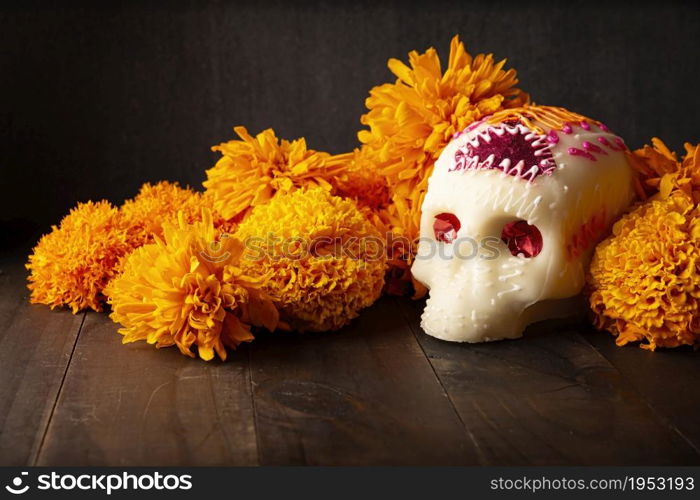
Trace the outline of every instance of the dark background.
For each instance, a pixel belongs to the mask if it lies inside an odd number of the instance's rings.
[[[364,101],[371,87],[394,79],[385,65],[389,56],[406,60],[407,51],[436,47],[446,62],[450,37],[459,33],[471,52],[493,52],[518,70],[522,87],[539,103],[564,106],[606,122],[636,148],[656,134],[679,151],[684,141],[700,141],[699,113],[700,11],[695,4],[678,2],[635,3],[462,1],[419,3],[411,2],[170,2],[105,6],[71,3],[58,7],[32,2],[5,3],[0,11],[0,141],[1,190],[0,209],[4,238],[21,226],[43,231],[78,201],[106,198],[116,203],[134,195],[142,182],[168,179],[198,187],[217,156],[209,146],[233,137],[232,126],[242,124],[254,133],[271,126],[284,138],[306,137],[311,147],[336,153],[354,148]]]

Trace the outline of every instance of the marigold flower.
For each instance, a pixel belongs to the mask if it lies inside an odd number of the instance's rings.
[[[475,58],[468,54],[456,35],[452,40],[447,68],[443,74],[437,52],[433,47],[421,54],[415,51],[409,53],[409,66],[395,59],[389,59],[388,67],[397,76],[397,82],[378,86],[372,89],[365,103],[369,111],[360,121],[370,129],[358,132],[358,139],[363,143],[362,152],[387,179],[392,195],[393,206],[389,209],[388,218],[395,227],[395,232],[411,238],[417,237],[420,221],[420,210],[434,162],[455,133],[463,131],[469,124],[501,109],[520,106],[529,101],[528,95],[514,87],[518,82],[515,69],[503,70],[506,61],[495,62],[492,55],[479,54]]]
[[[52,231],[42,237],[34,249],[26,266],[30,272],[28,287],[31,291],[30,302],[49,305],[52,309],[59,306],[68,306],[74,314],[86,307],[101,312],[104,299],[102,291],[106,284],[117,274],[117,265],[121,258],[131,250],[122,222],[119,210],[106,201],[80,203],[62,220],[59,226],[52,226]]]
[[[366,214],[379,214],[390,205],[391,199],[389,186],[385,177],[381,175],[370,161],[357,148],[354,152],[333,156],[334,165],[339,165],[335,177],[328,179],[332,186],[332,194],[353,200],[360,209],[367,209]]]
[[[135,248],[153,242],[155,237],[162,237],[163,231],[163,223],[177,221],[178,212],[182,212],[189,224],[201,219],[202,208],[210,208],[210,200],[189,188],[182,188],[175,182],[162,181],[155,184],[146,183],[142,185],[137,195],[132,199],[126,200],[120,209],[130,244]]]
[[[665,174],[676,172],[679,168],[680,164],[675,153],[669,150],[660,138],[653,137],[651,145],[646,145],[628,154],[630,163],[638,175],[637,193],[640,199],[646,199],[658,192],[660,180]]]
[[[693,199],[695,203],[700,203],[700,147],[686,143],[685,145],[686,154],[683,159],[678,165],[677,169],[671,173],[663,176],[658,183],[660,196],[664,197],[675,190],[681,191]]]
[[[244,245],[227,235],[219,239],[210,212],[205,210],[201,221],[190,225],[184,212],[179,213],[177,223],[167,222],[163,223],[163,239],[156,236],[153,243],[142,246],[127,257],[122,274],[112,281],[105,291],[112,306],[111,318],[124,326],[119,330],[125,343],[144,340],[159,347],[176,345],[184,355],[195,357],[192,348],[196,347],[200,358],[209,361],[217,354],[222,361],[227,358],[226,346],[234,350],[240,343],[254,340],[249,326],[264,326],[272,331],[277,327],[278,314],[270,300],[261,289],[266,278],[260,275],[253,277],[243,272],[239,264]]]
[[[226,219],[242,219],[250,208],[266,203],[278,192],[288,192],[303,186],[320,186],[330,190],[332,186],[329,181],[342,171],[346,162],[345,157],[333,157],[327,153],[307,149],[306,141],[302,138],[292,141],[278,139],[272,129],[267,129],[253,138],[244,127],[235,127],[234,130],[240,138],[212,147],[212,150],[221,152],[222,156],[213,168],[207,170],[207,179],[203,184],[213,199],[214,208]]]
[[[241,260],[244,271],[250,274],[259,273],[270,276],[263,289],[274,299],[283,319],[299,330],[326,331],[340,328],[356,316],[360,310],[372,304],[380,295],[383,283],[386,261],[383,239],[375,227],[365,218],[352,201],[331,195],[327,190],[320,188],[306,188],[276,196],[267,204],[256,207],[239,226],[234,236],[245,243],[246,251]]]
[[[647,341],[641,346],[653,350],[657,347],[671,347],[700,344],[700,209],[697,189],[700,184],[695,180],[700,172],[700,159],[697,146],[686,145],[687,153],[682,163],[677,162],[674,155],[656,139],[654,145],[635,152],[638,157],[643,157],[649,166],[644,186],[660,189],[655,196],[639,205],[614,225],[612,236],[597,246],[590,270],[589,283],[591,290],[590,303],[595,314],[595,325],[616,335],[618,346],[637,341]]]
[[[361,212],[375,227],[383,237],[387,255],[387,262],[390,267],[386,280],[384,292],[394,295],[406,295],[413,284],[414,297],[421,297],[427,291],[423,285],[412,279],[410,272],[410,257],[413,253],[415,241],[405,236],[405,228],[414,222],[409,214],[400,214],[397,207],[402,205],[392,203],[390,189],[386,178],[382,175],[358,148],[354,152],[335,156],[338,160],[345,163],[346,167],[343,172],[331,181],[333,187],[332,194],[353,200]]]

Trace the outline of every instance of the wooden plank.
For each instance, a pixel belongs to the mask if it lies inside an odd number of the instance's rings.
[[[419,318],[424,304],[404,301],[402,307],[419,341],[447,391],[468,431],[479,447],[481,463],[497,465],[641,465],[699,464],[700,457],[677,432],[662,423],[634,389],[571,325],[564,322],[548,322],[532,325],[524,339],[482,344],[457,344],[440,341],[426,335],[420,330]]]
[[[594,331],[592,327],[585,332],[585,337],[625,378],[644,398],[666,423],[676,429],[696,450],[700,450],[700,420],[697,415],[700,404],[700,351],[695,351],[691,348],[663,349],[651,352],[632,345],[623,347],[616,346],[613,337],[607,333]]]
[[[361,314],[350,326],[338,332],[318,334],[275,333],[258,339],[251,345],[253,385],[261,463],[265,465],[291,464],[329,465],[472,464],[477,462],[476,454],[456,414],[395,303],[386,297]]]
[[[105,314],[89,313],[79,340],[38,460],[39,465],[99,465],[122,466],[151,465],[167,466],[252,465],[257,463],[257,455],[248,366],[248,355],[245,348],[239,349],[226,363],[201,361],[182,356],[176,348],[158,350],[145,343],[122,345],[116,326]]]
[[[26,286],[26,273],[23,259],[3,257],[0,266],[0,466],[20,466],[32,464],[39,448],[67,367],[84,315],[73,315],[67,311],[51,311],[48,307],[29,304]]]

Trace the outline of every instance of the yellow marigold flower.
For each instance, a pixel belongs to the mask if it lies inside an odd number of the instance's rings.
[[[207,207],[207,198],[189,188],[181,188],[178,183],[173,183],[166,181],[162,181],[155,184],[146,183],[142,185],[137,195],[132,199],[126,200],[120,209],[122,214],[129,241],[133,248],[137,248],[145,244],[152,243],[155,237],[163,237],[163,223],[177,221],[178,212],[182,211],[189,224],[201,219],[201,210]]]
[[[437,52],[433,47],[421,54],[415,51],[409,53],[409,66],[395,59],[390,59],[387,65],[397,78],[396,82],[378,86],[372,89],[365,103],[369,111],[360,121],[370,129],[358,132],[358,138],[363,144],[362,153],[386,177],[392,193],[392,204],[387,215],[397,233],[412,239],[417,237],[420,220],[420,210],[434,162],[455,133],[463,130],[473,122],[502,109],[521,106],[529,101],[528,95],[514,87],[518,82],[515,69],[503,70],[506,61],[495,62],[492,55],[479,54],[475,58],[468,54],[456,35],[452,40],[447,68],[443,74]],[[407,258],[410,265],[411,254]]]
[[[376,228],[382,236],[386,236],[390,230],[389,220],[387,216],[387,211],[391,204],[390,191],[386,180],[367,160],[358,149],[353,152],[335,156],[336,160],[345,166],[341,174],[330,180],[333,188],[330,193],[343,198],[353,200],[361,212]]]
[[[356,316],[360,310],[372,304],[380,295],[383,283],[386,258],[380,233],[362,214],[352,201],[333,196],[323,188],[309,188],[274,197],[268,204],[256,207],[238,228],[235,237],[245,243],[246,251],[241,260],[244,269],[248,274],[260,273],[271,276],[263,288],[274,300],[284,320],[299,330],[326,331],[340,328]]]
[[[334,165],[340,165],[336,176],[328,179],[332,186],[332,194],[353,200],[360,209],[368,209],[368,213],[379,213],[390,205],[390,190],[386,178],[380,174],[371,162],[359,150],[334,156],[333,159]]]
[[[234,233],[237,226],[240,221],[237,218],[229,219],[224,218],[214,207],[214,197],[211,192],[206,191],[200,195],[201,206],[212,212],[214,226],[218,230],[219,234],[228,234],[230,235]],[[198,220],[196,217],[194,220]]]
[[[700,190],[700,152],[697,145],[685,144],[686,155],[680,162],[675,152],[670,151],[660,138],[652,138],[652,143],[629,154],[631,164],[638,174],[639,182],[637,191],[641,199],[646,199],[661,191],[665,197],[674,189],[679,189],[694,198],[696,202],[700,201],[698,194]]]
[[[641,199],[645,199],[659,191],[659,184],[661,179],[665,174],[677,172],[679,170],[680,164],[675,153],[669,150],[660,138],[653,137],[651,145],[646,145],[629,154],[630,163],[638,175],[639,184],[637,187],[637,192]]]
[[[86,307],[100,312],[104,301],[103,288],[116,275],[118,261],[131,250],[122,223],[119,211],[107,201],[80,203],[61,221],[60,226],[52,226],[52,231],[42,237],[33,251],[26,266],[30,272],[28,287],[31,291],[31,302],[49,305],[52,309],[59,306],[68,306],[74,314]]]
[[[272,129],[267,129],[253,138],[244,127],[233,128],[240,138],[213,147],[212,151],[219,151],[222,155],[214,167],[207,171],[207,180],[202,184],[213,197],[214,208],[226,219],[241,219],[251,207],[266,203],[278,192],[289,192],[302,186],[321,186],[331,190],[329,180],[337,175],[343,168],[344,158],[335,159],[327,153],[307,149],[306,141],[302,138],[292,141],[278,139]]]
[[[653,146],[642,151],[651,161],[652,168],[660,174],[666,172],[655,182],[646,186],[659,186],[660,190],[653,198],[641,204],[614,225],[612,236],[601,243],[596,249],[590,270],[589,282],[591,289],[590,303],[596,316],[596,325],[617,335],[618,346],[637,341],[647,341],[641,346],[650,349],[700,344],[700,207],[697,203],[697,183],[692,179],[699,174],[700,166],[697,146],[686,145],[687,154],[683,162],[674,167],[665,160],[674,160],[675,155],[664,153],[660,141]]]
[[[105,292],[112,306],[111,318],[124,326],[119,330],[125,343],[144,340],[159,347],[176,345],[184,355],[195,357],[192,348],[196,346],[200,358],[209,361],[217,354],[224,361],[227,356],[226,347],[234,349],[242,342],[252,341],[250,325],[264,326],[272,331],[277,325],[277,311],[261,289],[265,278],[260,276],[254,278],[244,273],[239,264],[244,245],[230,237],[218,238],[210,212],[205,210],[201,221],[189,225],[185,214],[180,212],[177,223],[165,222],[163,226],[163,239],[155,236],[155,242],[141,247],[128,256],[122,273],[110,283]]]
[[[413,228],[414,220],[410,214],[401,212],[397,207],[404,206],[399,199],[397,203],[392,203],[390,190],[386,178],[382,176],[361,150],[336,156],[337,159],[347,162],[342,174],[331,180],[333,187],[332,193],[341,197],[352,199],[364,215],[376,228],[384,238],[390,272],[386,277],[385,292],[394,295],[407,295],[412,284],[415,298],[423,296],[427,291],[423,285],[412,279],[410,272],[410,258],[413,253],[414,240],[406,236],[406,227]],[[418,231],[417,226],[414,231]]]
[[[664,197],[675,190],[681,191],[693,199],[695,203],[700,203],[700,147],[686,143],[685,146],[686,154],[680,163],[677,170],[669,174],[663,176],[659,182],[659,195]]]

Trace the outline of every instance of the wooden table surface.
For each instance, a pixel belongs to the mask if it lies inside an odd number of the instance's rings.
[[[158,350],[144,343],[122,345],[116,327],[104,313],[73,314],[29,304],[22,257],[0,257],[0,465],[259,465],[288,464],[337,465],[411,464],[440,465],[567,465],[700,464],[700,352],[684,349],[651,353],[634,347],[618,348],[608,334],[594,332],[585,324],[544,323],[530,327],[524,339],[477,345],[450,344],[425,336],[418,325],[422,303],[384,297],[343,331],[326,334],[265,334],[236,351],[227,363],[205,362],[184,357],[174,348]]]

